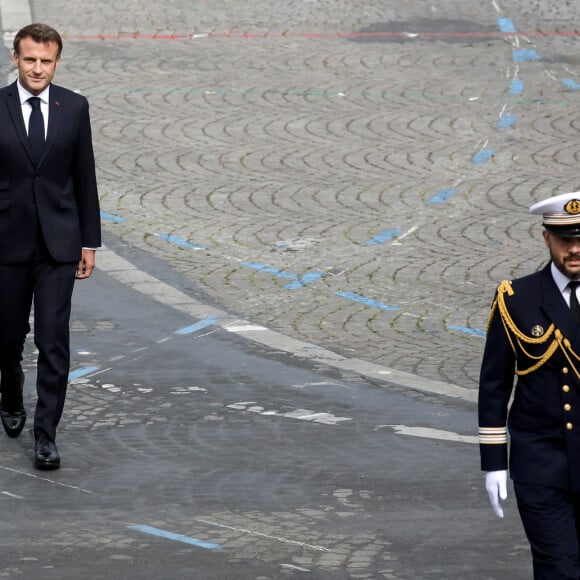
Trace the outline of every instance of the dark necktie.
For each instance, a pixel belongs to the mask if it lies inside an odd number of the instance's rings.
[[[39,97],[32,97],[27,100],[32,105],[32,110],[29,118],[28,135],[29,142],[33,157],[34,162],[37,164],[40,158],[45,141],[44,119],[40,107],[41,101]]]
[[[570,308],[574,314],[577,321],[580,322],[580,304],[577,297],[576,292],[576,288],[580,285],[580,281],[573,281],[567,284],[571,291],[570,298]]]

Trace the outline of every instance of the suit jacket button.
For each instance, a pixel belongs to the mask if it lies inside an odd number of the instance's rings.
[[[568,430],[572,430],[573,428],[573,424],[571,423],[567,423],[566,425],[566,429]]]
[[[572,407],[569,403],[566,403],[564,406],[564,410],[567,411],[571,411]]]

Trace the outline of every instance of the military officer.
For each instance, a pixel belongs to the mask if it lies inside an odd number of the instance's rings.
[[[485,474],[486,488],[496,515],[503,518],[502,502],[507,498],[508,466],[521,519],[531,547],[535,580],[579,580],[580,575],[580,311],[576,287],[580,282],[580,191],[556,196],[532,205],[530,213],[542,216],[543,236],[550,255],[550,262],[540,271],[512,281],[504,281],[499,285],[491,309],[481,369],[478,405],[481,465]],[[508,465],[508,430],[510,442],[510,452]],[[514,391],[514,373],[517,377]]]

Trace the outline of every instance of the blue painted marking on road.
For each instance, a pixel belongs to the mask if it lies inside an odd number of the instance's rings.
[[[202,548],[211,550],[220,549],[224,546],[195,538],[170,532],[150,526],[144,525],[134,525],[128,527],[130,529],[171,540],[180,542]]]
[[[481,164],[489,160],[495,153],[493,150],[485,149],[480,151],[473,156],[472,161],[475,164]]]
[[[536,50],[532,49],[515,49],[512,53],[514,62],[528,62],[537,61],[541,60],[541,59]]]
[[[209,326],[213,325],[221,319],[218,317],[208,317],[194,324],[180,329],[174,332],[175,334],[184,335],[193,333],[198,331]]]
[[[580,83],[572,79],[562,79],[561,81],[563,85],[570,89],[576,90],[580,89]]]
[[[284,285],[284,288],[290,290],[295,290],[303,288],[305,286],[299,281],[295,281],[297,282],[294,282]]]
[[[263,264],[251,262],[240,262],[241,266],[249,267],[257,271],[273,275],[280,278],[294,280],[291,283],[284,285],[284,288],[292,290],[299,289],[310,283],[311,283],[321,278],[325,274],[322,272],[311,272],[307,273],[301,277],[299,277],[295,274],[283,271]]]
[[[382,244],[400,234],[401,230],[399,227],[395,229],[389,229],[381,232],[372,238],[363,243],[365,245],[377,245]]]
[[[94,372],[100,368],[99,366],[92,366],[88,367],[82,367],[70,372],[69,371],[68,380],[73,380],[85,376]]]
[[[371,307],[378,308],[387,311],[393,311],[400,310],[400,308],[396,306],[392,306],[372,299],[369,299],[351,292],[337,292],[336,295],[347,299],[353,301],[361,303]]]
[[[239,262],[243,266],[249,267],[261,272],[272,274],[278,277],[288,279],[297,279],[298,277],[294,274],[293,274],[276,269],[262,264],[250,262]]]
[[[442,203],[446,201],[451,197],[456,194],[458,190],[454,188],[444,189],[438,192],[431,198],[426,202],[429,204]]]
[[[510,94],[514,94],[518,95],[523,93],[524,87],[524,82],[519,79],[513,79],[510,84]]]
[[[158,234],[159,237],[169,242],[189,249],[193,249],[198,250],[205,249],[205,247],[201,245],[191,243],[184,239],[180,237],[168,234]]]
[[[517,31],[514,24],[512,20],[507,18],[499,18],[497,22],[501,32],[506,33],[516,33]]]
[[[323,276],[323,272],[310,272],[300,277],[298,280],[285,285],[284,284],[284,288],[292,290],[299,289],[319,279]]]
[[[125,218],[120,217],[109,213],[105,211],[101,211],[100,214],[101,219],[102,219],[116,223],[123,223],[126,221]]]
[[[470,328],[465,326],[455,325],[447,325],[448,330],[453,330],[480,337],[486,337],[486,332],[482,330]]]
[[[502,115],[497,123],[498,127],[513,127],[516,121],[517,117],[514,115]]]

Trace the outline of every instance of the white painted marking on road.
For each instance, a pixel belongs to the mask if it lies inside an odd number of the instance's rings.
[[[285,569],[300,571],[305,572],[310,572],[310,570],[305,568],[289,564],[282,563],[280,566]]]
[[[239,402],[239,403],[228,405],[228,408],[230,408],[238,410],[246,410],[246,406],[249,405],[255,404],[255,402]]]
[[[293,385],[294,388],[304,389],[304,388],[324,386],[339,387],[351,390],[350,386],[334,382],[322,381],[318,381],[316,382],[310,382],[299,384]]]
[[[478,444],[479,440],[478,436],[462,435],[454,432],[441,430],[427,427],[414,427],[402,425],[380,425],[374,429],[377,430],[387,428],[393,429],[397,434],[402,435],[424,438],[449,441],[454,441],[472,444]]]
[[[183,387],[181,388],[177,388],[172,391],[170,391],[170,394],[177,395],[187,394],[191,394],[193,392],[203,392],[207,393],[207,389],[200,387]]]
[[[121,388],[113,384],[104,384],[103,383],[102,388],[107,390],[110,392],[115,392],[113,393],[121,392]]]
[[[354,419],[347,417],[340,417],[327,412],[320,412],[304,409],[295,409],[291,411],[285,412],[277,410],[266,410],[265,407],[257,405],[254,401],[253,403],[235,403],[226,406],[228,408],[256,413],[266,416],[276,416],[294,419],[314,422],[327,425],[334,425],[346,421],[351,421]]]
[[[399,242],[407,237],[419,229],[419,225],[414,225],[406,232],[400,236],[399,235],[396,239],[391,245],[394,246],[403,245]]]
[[[239,333],[254,331],[264,331],[268,330],[267,328],[262,326],[256,325],[246,324],[248,325],[239,325],[225,326],[224,329],[230,332],[234,332]]]
[[[242,528],[239,528],[202,519],[195,518],[191,518],[193,521],[202,523],[213,526],[258,536],[284,543],[296,545],[318,551],[326,552],[330,552],[331,550],[327,548],[289,539],[282,537],[270,535]]]
[[[17,495],[7,491],[2,491],[1,494],[17,499],[24,499],[24,497],[23,496]]]
[[[0,465],[0,469],[8,471],[21,475],[33,478],[37,480],[46,482],[55,485],[89,494],[95,494],[95,491],[88,490],[75,486],[56,481],[23,471]]]
[[[108,368],[99,370],[98,371],[80,375],[78,378],[74,378],[74,370],[71,374],[73,378],[69,380],[69,384],[73,385],[76,384],[83,384],[89,381],[88,379],[108,371],[112,369],[109,366]],[[78,369],[79,371],[84,369]],[[93,368],[98,368],[97,366]]]

